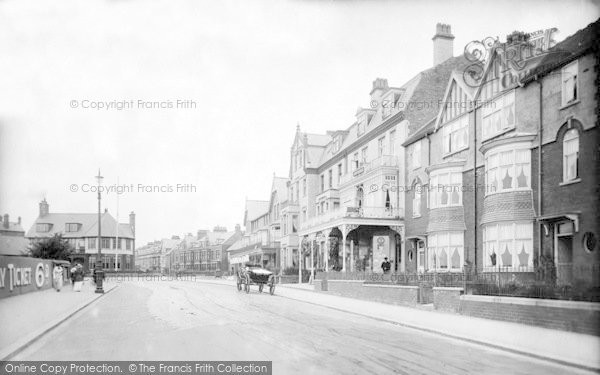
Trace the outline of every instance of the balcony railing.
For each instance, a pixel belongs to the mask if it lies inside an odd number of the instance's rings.
[[[356,177],[358,177],[380,167],[397,167],[398,165],[397,157],[393,155],[383,155],[369,162],[359,162],[359,164],[351,173],[347,173],[341,177],[341,183],[343,184],[351,180]],[[354,163],[354,161],[351,162]]]
[[[342,218],[362,218],[385,219],[399,219],[402,214],[402,210],[398,208],[374,207],[346,207],[337,210],[329,211],[323,214],[311,218],[307,220],[300,225],[300,229],[305,230],[320,225]]]

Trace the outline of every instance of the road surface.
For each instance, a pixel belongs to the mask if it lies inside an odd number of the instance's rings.
[[[121,283],[118,288],[72,318],[19,354],[12,360],[230,360],[273,361],[273,374],[508,374],[563,374],[574,371],[564,367],[364,317],[265,293],[259,294],[255,287],[250,294],[237,292],[233,286],[212,284],[201,282],[174,280],[170,281],[131,281]]]

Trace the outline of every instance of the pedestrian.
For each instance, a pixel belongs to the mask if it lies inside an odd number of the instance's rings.
[[[384,262],[382,262],[381,267],[384,274],[390,273],[389,272],[391,268],[391,265],[386,256],[384,259]]]
[[[83,267],[79,263],[76,267],[74,281],[74,286],[73,290],[76,292],[80,292],[82,287],[83,281]]]
[[[55,265],[53,269],[53,279],[55,288],[57,292],[60,292],[62,288],[63,284],[63,267],[60,265]]]
[[[77,269],[76,265],[70,269],[70,276],[71,284],[72,288],[74,288],[75,282],[75,276]]]

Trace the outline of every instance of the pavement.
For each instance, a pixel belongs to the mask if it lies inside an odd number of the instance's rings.
[[[194,281],[136,281],[107,284],[105,295],[95,294],[89,283],[80,294],[72,292],[69,285],[59,293],[53,290],[25,294],[0,300],[0,359],[27,360],[68,360],[76,357],[83,360],[175,359],[230,360],[274,360],[274,368],[286,370],[277,373],[340,373],[389,372],[400,368],[402,373],[539,373],[548,374],[581,373],[599,369],[600,338],[530,326],[364,301],[313,291],[312,285],[279,284],[273,297],[253,289],[250,294],[235,291],[233,279],[198,278]]]
[[[95,286],[91,281],[86,279],[83,284],[81,292],[74,292],[71,285],[66,283],[59,293],[53,288],[37,292],[32,292],[11,297],[0,299],[0,329],[2,333],[0,337],[0,360],[8,360],[45,334],[63,323],[75,314],[100,298],[117,286],[115,283],[104,283],[105,294],[95,294]]]
[[[312,284],[279,284],[276,291],[278,295],[300,301],[355,314],[465,341],[528,356],[586,369],[600,370],[600,337],[521,324],[466,316],[444,312],[426,310],[361,300],[358,304],[356,299],[339,296],[325,292],[315,292]],[[234,279],[225,279],[221,280],[199,279],[198,281],[211,283],[234,284]]]
[[[14,357],[14,361],[80,360],[89,361],[149,360],[194,361],[273,361],[273,374],[440,374],[474,374],[561,375],[569,373],[583,374],[589,371],[540,360],[415,329],[286,297],[286,291],[308,294],[315,293],[291,288],[278,288],[274,296],[258,292],[258,288],[252,287],[250,293],[238,292],[230,281],[200,282],[176,280],[162,281],[133,280],[121,282],[119,287],[38,339]]]

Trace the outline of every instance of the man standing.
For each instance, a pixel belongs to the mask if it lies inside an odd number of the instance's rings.
[[[384,262],[382,262],[381,267],[384,274],[390,273],[389,272],[391,268],[391,265],[386,256],[384,259]]]

